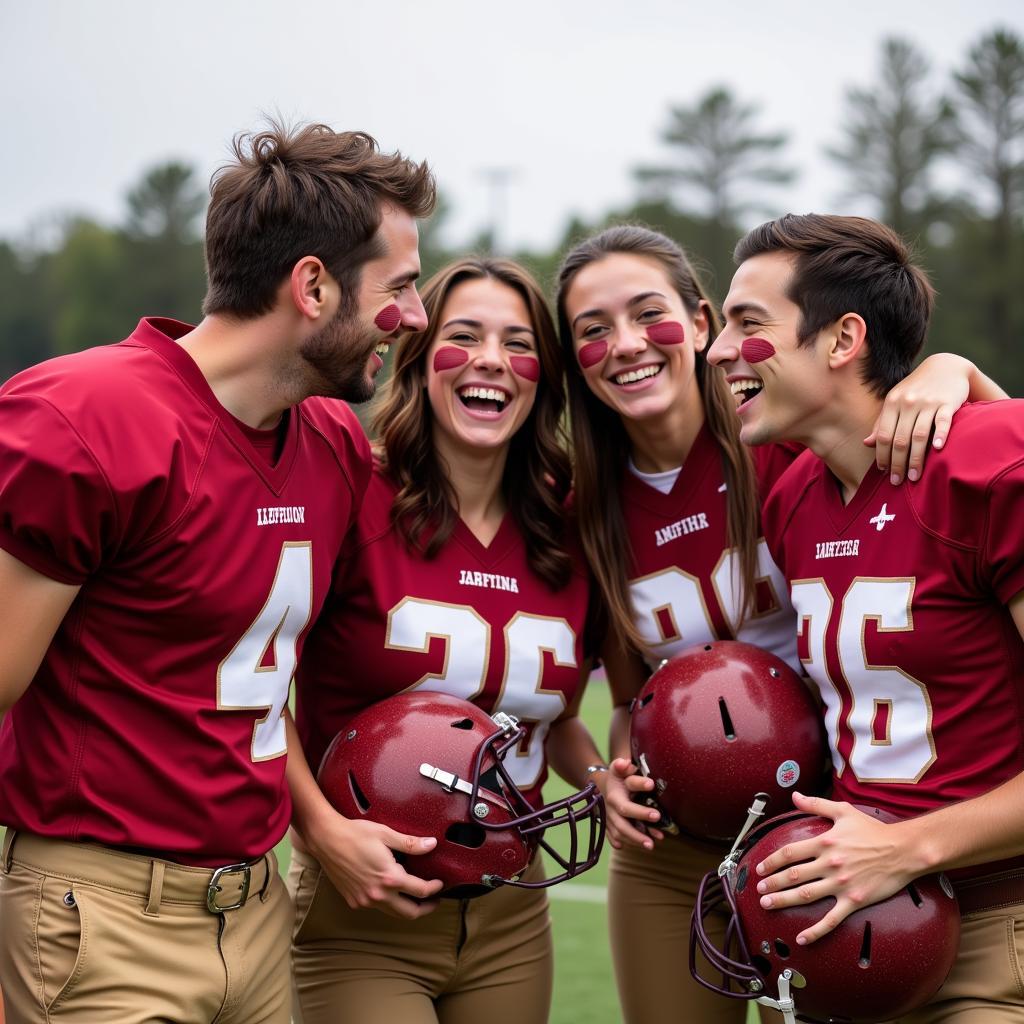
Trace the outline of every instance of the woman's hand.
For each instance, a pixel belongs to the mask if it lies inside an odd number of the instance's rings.
[[[594,773],[594,780],[605,799],[607,836],[610,843],[617,850],[626,845],[640,846],[648,850],[653,849],[654,841],[663,839],[663,833],[653,825],[660,820],[660,812],[633,801],[633,795],[649,792],[654,788],[654,780],[641,776],[631,762],[623,758],[618,758],[612,761],[608,771]]]

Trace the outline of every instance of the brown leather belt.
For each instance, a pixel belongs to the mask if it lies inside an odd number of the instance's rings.
[[[127,853],[98,845],[51,839],[11,829],[5,835],[0,871],[9,872],[12,863],[18,863],[41,873],[75,882],[98,885],[147,900],[147,912],[163,903],[203,907],[211,913],[218,914],[242,908],[249,898],[258,895],[262,898],[278,868],[272,851],[255,861],[225,865],[217,868],[189,866],[157,858]]]
[[[1024,904],[1024,868],[1013,869],[984,876],[953,881],[953,887],[957,897],[961,913],[965,915],[1008,907],[1018,904]]]

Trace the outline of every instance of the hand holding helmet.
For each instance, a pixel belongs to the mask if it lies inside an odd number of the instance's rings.
[[[504,715],[489,716],[473,704],[443,693],[416,691],[399,694],[363,710],[335,737],[321,764],[318,780],[330,803],[349,819],[378,823],[403,833],[437,837],[436,849],[408,860],[404,866],[411,875],[443,881],[442,896],[463,898],[480,895],[500,885],[542,888],[586,870],[597,862],[604,836],[603,802],[594,784],[561,800],[538,807],[531,805],[509,776],[502,759],[525,735],[514,719]],[[550,880],[527,883],[520,879],[538,846],[546,851],[563,870]],[[556,851],[545,834],[551,829],[568,837],[568,853]]]
[[[833,825],[831,819],[798,811],[774,817],[749,831],[715,874],[710,872],[701,883],[691,924],[690,967],[693,977],[705,987],[731,998],[755,1000],[784,1011],[785,1020],[879,1022],[899,1017],[926,1003],[940,988],[953,965],[959,947],[960,914],[950,882],[942,875],[928,875],[912,880],[889,897],[851,913],[833,931],[812,944],[799,944],[798,937],[828,910],[829,898],[780,909],[762,908],[756,867],[784,846],[793,849],[826,833]],[[723,946],[716,945],[704,925],[710,915],[725,910],[731,917]],[[895,821],[894,817],[874,808],[853,809],[878,823]],[[711,980],[697,960],[698,949],[720,980]]]
[[[632,704],[630,722],[630,742],[633,759],[641,773],[654,779],[653,800],[669,817],[660,826],[670,831],[673,823],[685,832],[700,839],[729,842],[743,823],[752,794],[766,792],[773,812],[789,808],[791,791],[798,781],[813,790],[821,781],[826,749],[821,716],[807,687],[785,662],[759,647],[736,641],[717,641],[691,647],[663,664],[650,678]]]
[[[607,834],[609,843],[617,850],[629,845],[652,849],[655,842],[664,838],[664,833],[657,827],[662,813],[651,803],[654,781],[642,775],[634,764],[626,758],[615,758],[610,763],[605,782],[602,788],[608,821]]]

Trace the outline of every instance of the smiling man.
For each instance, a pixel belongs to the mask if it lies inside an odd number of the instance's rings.
[[[1024,544],[1018,524],[1024,493],[1024,406],[1017,401],[966,405],[954,416],[954,428],[919,480],[898,486],[876,468],[866,438],[889,390],[908,373],[925,339],[933,302],[932,287],[899,238],[882,224],[859,218],[789,215],[755,229],[736,246],[737,269],[725,305],[726,327],[709,350],[709,360],[723,367],[737,400],[742,440],[751,445],[791,440],[809,447],[777,484],[762,514],[766,539],[788,582],[800,625],[801,659],[820,690],[833,763],[833,800],[794,796],[798,808],[833,819],[834,827],[815,839],[789,845],[757,865],[762,906],[780,908],[823,899],[821,920],[798,937],[803,944],[821,938],[857,908],[885,898],[925,872],[949,870],[964,914],[961,954],[943,990],[912,1020],[1020,1021],[1024,1007],[1016,966],[1024,951],[1024,651]],[[885,825],[855,808],[854,803],[881,807],[904,820]]]
[[[14,377],[0,391],[0,821],[9,826],[0,861],[0,979],[10,1024],[63,1020],[129,1024],[157,1020],[285,1024],[290,1020],[289,947],[291,909],[271,851],[288,826],[291,809],[286,781],[287,697],[298,653],[330,587],[336,555],[361,503],[371,470],[368,443],[351,410],[335,399],[366,400],[388,342],[401,330],[427,326],[414,283],[419,272],[416,220],[434,206],[434,182],[428,167],[379,150],[370,136],[313,125],[237,139],[234,159],[215,176],[206,227],[207,293],[204,319],[196,328],[162,318],[143,319],[127,340],[48,362]]]

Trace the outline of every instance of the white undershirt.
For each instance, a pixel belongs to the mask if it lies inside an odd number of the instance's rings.
[[[681,466],[670,470],[652,473],[647,473],[638,469],[630,456],[628,462],[628,468],[634,475],[647,484],[664,494],[668,494],[674,486],[679,475],[682,470]]]

